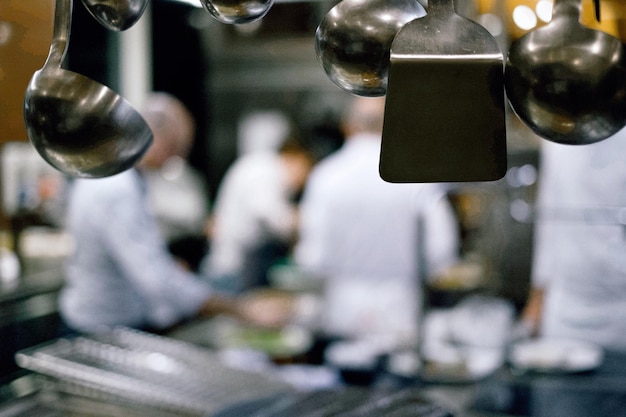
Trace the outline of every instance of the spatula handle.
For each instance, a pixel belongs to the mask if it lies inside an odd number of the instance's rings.
[[[449,14],[455,13],[455,9],[454,0],[428,0],[428,14],[442,12]]]
[[[552,17],[553,18],[560,16],[565,16],[579,20],[581,15],[582,7],[582,0],[555,0],[553,8]]]

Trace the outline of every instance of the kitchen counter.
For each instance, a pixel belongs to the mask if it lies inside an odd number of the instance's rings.
[[[502,369],[487,380],[477,384],[473,407],[480,410],[512,414],[516,416],[543,417],[626,417],[626,354],[607,351],[604,356],[604,361],[598,369],[592,371],[570,374],[517,373],[507,367]]]
[[[25,266],[23,274],[15,281],[0,284],[0,385],[22,374],[13,357],[16,351],[41,343],[54,338],[58,335],[58,310],[57,306],[58,294],[63,284],[62,263],[58,260],[47,260],[29,263]]]
[[[367,388],[374,399],[404,391],[419,396],[448,411],[456,417],[626,417],[626,353],[606,352],[601,366],[595,370],[576,373],[543,373],[518,371],[505,364],[494,373],[480,380],[467,382],[431,382],[413,378],[402,378],[381,372]],[[275,400],[269,399],[257,404],[255,415],[274,417],[279,414],[271,414],[281,406],[290,406],[288,399],[290,395],[310,401],[321,399],[312,393],[328,390],[335,393],[333,398],[340,398],[345,389],[362,388],[337,380],[329,385],[316,390],[297,390],[292,394],[286,394]],[[305,355],[292,361],[269,361],[265,367],[258,367],[255,371],[272,380],[291,367],[298,368],[309,381],[315,378],[317,367],[329,368],[327,364],[313,364],[299,362]],[[187,339],[188,343],[204,345],[201,334],[204,328],[197,322],[184,325],[173,332],[168,339],[183,341],[187,338],[193,338],[194,342]],[[32,405],[34,391],[31,387],[25,390],[31,395],[26,400],[16,399],[9,403],[0,404],[0,417],[4,416],[2,411]],[[219,417],[245,416],[237,413],[250,408],[250,404],[243,403],[228,407],[219,413]],[[20,383],[28,385],[29,378],[23,377]],[[238,360],[237,365],[242,366],[247,362]],[[249,370],[255,370],[250,366],[245,366]],[[305,413],[298,417],[307,417]]]
[[[505,364],[493,374],[478,381],[458,383],[436,383],[413,379],[382,375],[368,389],[372,397],[382,398],[386,395],[392,396],[400,392],[408,392],[427,400],[458,417],[626,417],[626,353],[606,352],[604,360],[600,367],[592,371],[555,374],[516,371]],[[296,391],[276,399],[263,400],[255,409],[256,416],[273,417],[279,414],[271,414],[282,406],[290,406],[288,399],[290,395],[294,398],[304,398],[308,401],[321,399],[313,393],[329,390],[331,397],[341,398],[341,392],[353,388],[363,389],[340,382],[317,391]],[[301,365],[297,363],[273,363],[268,367],[257,371],[262,373],[263,377],[273,378],[283,369]],[[220,417],[245,416],[237,413],[250,408],[250,404],[243,403],[226,408],[219,413]],[[11,408],[26,406],[34,398],[31,390],[27,401],[14,400]],[[0,404],[0,417],[4,408],[9,409],[9,403]],[[314,375],[315,364],[311,366],[309,376]],[[298,417],[307,417],[305,413]]]
[[[5,324],[7,320],[17,320],[30,315],[29,310],[23,303],[33,299],[33,297],[37,297],[57,294],[63,283],[62,265],[57,262],[51,262],[34,268],[30,268],[14,282],[0,284],[0,325]],[[17,306],[17,309],[7,310]]]
[[[424,397],[440,405],[451,412],[456,417],[626,417],[626,353],[607,352],[602,366],[596,370],[589,372],[565,374],[517,373],[506,364],[492,375],[482,380],[468,383],[427,383],[416,381],[414,386],[419,388]]]
[[[416,388],[427,398],[449,410],[457,417],[626,417],[626,353],[605,352],[603,361],[599,368],[592,371],[556,374],[517,371],[505,364],[488,377],[472,382],[430,382],[417,379],[397,378],[387,375],[378,376],[370,388],[395,390],[408,387]],[[197,322],[185,330],[196,329],[189,332],[179,328],[174,335],[178,338],[191,338],[204,344],[202,335],[205,331]],[[279,368],[291,366],[287,360],[287,365],[275,365]],[[346,386],[340,383],[334,387]],[[270,413],[266,417],[274,417]]]

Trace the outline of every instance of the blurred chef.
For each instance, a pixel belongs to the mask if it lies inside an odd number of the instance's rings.
[[[226,313],[246,318],[247,300],[235,300],[217,295],[206,282],[183,267],[170,254],[148,202],[144,173],[161,167],[173,155],[177,154],[181,141],[186,143],[193,128],[188,125],[192,120],[183,104],[172,96],[156,94],[149,97],[143,115],[154,133],[154,142],[136,167],[114,176],[100,179],[76,179],[71,184],[68,206],[67,226],[76,243],[74,252],[68,260],[66,272],[66,281],[60,297],[60,314],[65,325],[71,331],[82,333],[94,332],[120,325],[151,331],[162,331],[192,316]]]
[[[299,136],[290,131],[276,150],[269,149],[245,153],[236,160],[227,171],[218,189],[212,217],[211,246],[207,266],[210,279],[222,288],[235,292],[267,284],[267,272],[273,263],[289,254],[297,230],[298,214],[297,196],[301,191],[316,158]]]
[[[545,141],[542,146],[532,282],[533,286],[523,317],[542,336],[570,338],[596,343],[611,349],[626,350],[626,227],[626,165],[622,157],[626,152],[626,128],[610,138],[594,144],[581,146],[564,145]]]
[[[145,105],[144,113],[157,114],[170,111],[171,116],[166,124],[159,127],[164,135],[169,135],[174,138],[172,142],[175,146],[168,153],[166,160],[153,169],[142,170],[147,183],[148,200],[170,252],[190,270],[197,272],[208,248],[205,227],[210,212],[208,187],[199,172],[188,163],[187,159],[192,149],[196,133],[196,125],[190,112],[184,107],[173,107],[171,103],[172,98],[170,94],[154,93]]]
[[[445,190],[441,184],[390,184],[381,179],[378,170],[385,99],[357,97],[352,101],[342,121],[342,125],[346,139],[342,147],[315,166],[306,184],[301,206],[299,241],[295,249],[296,262],[309,271],[326,279],[325,331],[347,337],[369,332],[382,333],[394,333],[392,337],[414,338],[417,327],[420,293],[419,278],[433,276],[457,261],[459,249],[458,223],[451,207],[445,197]]]

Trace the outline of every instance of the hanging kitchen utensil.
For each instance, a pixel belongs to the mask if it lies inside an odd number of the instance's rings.
[[[143,14],[148,4],[148,0],[82,0],[83,4],[89,12],[101,25],[110,30],[115,31],[123,31],[133,26]]]
[[[273,4],[273,0],[200,0],[204,8],[217,20],[223,23],[230,24],[240,24],[249,23],[264,17],[271,8]]]
[[[372,97],[385,95],[387,86],[389,66],[389,50],[394,37],[403,25],[414,19],[425,15],[425,9],[415,0],[343,0],[332,8],[326,15],[316,30],[316,50],[318,59],[329,78],[339,87],[353,94]]]
[[[60,68],[67,50],[71,24],[72,0],[56,0],[54,31],[50,51],[43,68],[34,73],[26,90],[24,101],[24,116],[28,137],[41,156],[50,164],[62,172],[75,177],[103,177],[116,174],[133,166],[149,147],[152,141],[152,132],[142,117],[126,100],[110,89],[82,75]]]
[[[626,125],[626,52],[620,40],[603,32],[584,27],[579,22],[582,7],[581,0],[555,0],[552,19],[549,24],[526,35],[511,44],[505,69],[505,88],[511,106],[520,119],[538,135],[548,140],[565,144],[590,144],[610,137]]]
[[[456,13],[453,0],[428,0],[428,14],[424,17],[411,21],[398,32],[391,47],[389,80],[380,161],[380,176],[388,182],[437,182],[484,181],[500,179],[505,173],[507,167],[503,75],[503,56],[496,41],[482,26]]]

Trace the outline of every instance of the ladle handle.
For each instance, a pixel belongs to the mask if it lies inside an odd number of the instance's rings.
[[[60,68],[62,64],[69,46],[69,39],[71,27],[73,0],[56,0],[55,8],[53,33],[50,50],[47,58],[44,67],[56,67]]]
[[[575,18],[578,22],[580,19],[582,8],[582,0],[555,0],[553,5],[552,18],[561,17]]]
[[[427,7],[428,14],[439,13],[443,13],[447,15],[455,14],[456,13],[454,0],[428,0],[428,9]]]

